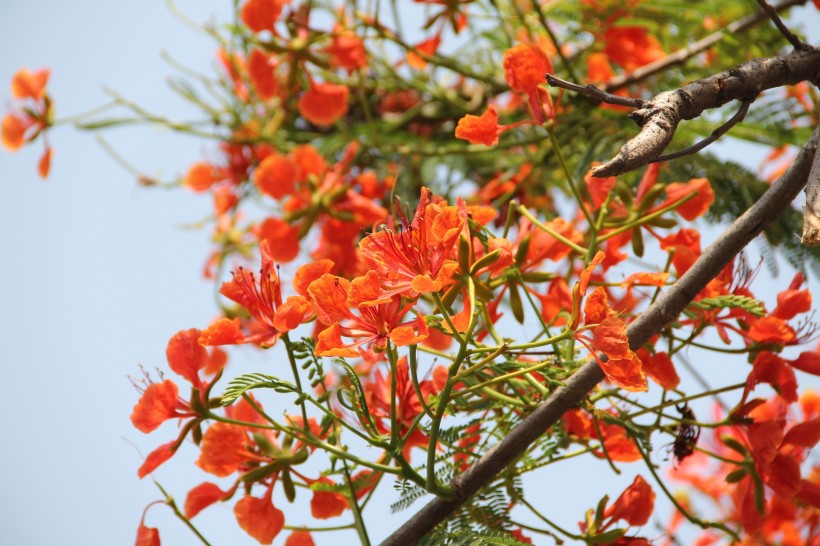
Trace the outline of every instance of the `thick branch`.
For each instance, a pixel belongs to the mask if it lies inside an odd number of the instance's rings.
[[[690,270],[628,327],[629,345],[636,350],[678,315],[693,298],[769,223],[786,209],[806,182],[820,137],[819,127],[785,174],[715,242],[707,248]],[[413,546],[437,525],[445,520],[482,487],[491,482],[495,476],[524,453],[527,448],[569,409],[578,405],[605,376],[595,360],[590,360],[568,379],[564,387],[557,389],[538,408],[464,473],[452,481],[453,497],[450,501],[436,497],[385,540],[380,546]]]
[[[660,155],[671,141],[679,122],[699,117],[705,110],[721,106],[733,100],[749,101],[765,90],[786,85],[792,85],[803,81],[820,82],[820,49],[811,47],[807,49],[794,51],[782,57],[755,59],[705,79],[696,81],[676,90],[660,93],[629,115],[641,128],[640,133],[627,142],[613,159],[593,169],[592,174],[597,177],[616,176],[648,164]]]
[[[604,89],[610,92],[639,82],[657,73],[665,71],[668,67],[686,62],[687,60],[708,49],[721,40],[728,34],[733,35],[740,33],[750,28],[768,17],[762,9],[753,14],[730,24],[724,29],[713,33],[656,61],[614,78],[605,84]],[[805,4],[806,0],[785,0],[774,6],[774,10],[779,12],[794,6]]]
[[[803,234],[800,242],[807,246],[816,246],[820,245],[820,147],[818,147],[816,152],[805,190],[806,196],[806,203],[803,209],[804,214],[803,225]]]

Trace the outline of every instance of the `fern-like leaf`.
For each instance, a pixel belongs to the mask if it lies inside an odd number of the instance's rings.
[[[252,373],[243,375],[232,380],[228,385],[222,397],[220,402],[222,406],[228,406],[232,404],[241,396],[249,390],[262,388],[271,389],[281,394],[292,393],[297,393],[297,388],[292,384],[272,376],[260,373]]]

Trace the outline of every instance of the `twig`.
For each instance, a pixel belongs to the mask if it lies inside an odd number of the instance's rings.
[[[762,9],[772,21],[780,32],[792,45],[796,49],[805,49],[811,46],[802,41],[788,29],[779,16],[776,10],[765,0],[757,0]]]
[[[701,80],[690,83],[676,90],[660,93],[629,115],[641,128],[640,132],[625,144],[614,158],[592,170],[592,175],[600,178],[619,175],[641,167],[655,160],[671,141],[679,122],[699,117],[705,110],[721,106],[733,100],[752,101],[764,90],[785,85],[792,85],[802,81],[820,82],[820,50],[807,45],[807,49],[794,51],[784,56],[750,60],[734,68]]]
[[[558,78],[551,74],[546,74],[546,78],[547,82],[550,86],[562,88],[595,98],[607,103],[634,108],[641,108],[644,104],[644,100],[621,96],[612,94],[598,88],[594,84],[580,85]]]
[[[820,137],[819,127],[784,175],[716,241],[706,249],[694,265],[673,286],[630,325],[627,331],[631,349],[637,349],[679,314],[692,299],[768,224],[786,209],[805,184]],[[516,427],[465,472],[457,477],[452,484],[453,497],[449,499],[435,498],[386,539],[381,546],[409,546],[415,544],[437,525],[442,522],[507,466],[517,460],[536,439],[559,420],[566,411],[578,405],[603,378],[603,373],[595,360],[591,359]]]
[[[606,91],[610,92],[639,82],[676,64],[682,64],[687,60],[706,50],[721,40],[727,35],[733,35],[745,31],[769,16],[761,10],[738,21],[729,24],[726,28],[709,35],[686,47],[676,51],[652,63],[643,66],[633,71],[614,78],[606,83],[604,87]],[[786,0],[773,7],[777,11],[781,11],[797,5],[805,4],[806,0]]]
[[[740,108],[732,118],[718,128],[714,130],[710,136],[702,140],[696,144],[690,147],[680,151],[656,157],[651,163],[661,162],[670,160],[696,153],[715,141],[744,119],[748,111],[750,106],[753,101],[743,101]]]

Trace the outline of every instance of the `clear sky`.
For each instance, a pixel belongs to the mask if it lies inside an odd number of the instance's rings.
[[[139,374],[139,365],[165,368],[164,351],[167,340],[179,329],[205,326],[214,315],[213,287],[199,276],[208,248],[208,232],[182,228],[208,215],[210,199],[183,191],[145,190],[104,152],[91,135],[66,128],[52,132],[52,177],[41,183],[35,172],[39,143],[13,155],[0,150],[0,179],[5,195],[0,201],[2,314],[0,318],[0,396],[3,402],[0,423],[0,544],[15,546],[100,546],[132,544],[143,507],[161,497],[150,481],[135,477],[141,458],[134,445],[145,453],[174,436],[173,424],[146,438],[132,427],[128,417],[138,396],[126,376]],[[208,73],[213,65],[214,43],[175,19],[164,2],[0,0],[0,105],[11,101],[8,83],[17,68],[52,67],[49,87],[58,117],[79,113],[107,102],[104,85],[157,113],[183,118],[192,112],[164,83],[172,69],[159,58],[162,49],[192,69]],[[212,144],[146,127],[130,127],[105,132],[105,137],[122,156],[149,175],[173,176],[212,151]],[[584,480],[607,479],[606,493],[616,497],[632,475],[614,479],[603,464],[592,470],[580,466],[544,475],[542,503],[547,513],[556,508],[569,526],[597,501],[596,494],[567,497],[565,492]],[[190,446],[156,474],[181,503],[188,489],[209,477],[191,465],[196,451]],[[236,525],[229,507],[211,507],[196,520],[213,544],[255,544]],[[199,544],[167,509],[152,508],[146,523],[160,528],[164,544],[178,546]],[[382,538],[410,513],[384,517],[394,496],[389,486],[368,515],[374,522],[374,539]],[[201,22],[213,14],[226,21],[231,1],[179,1],[179,6],[193,19]],[[247,371],[264,371],[268,361],[245,351],[243,362],[228,370],[229,377]],[[817,12],[809,8],[801,19],[806,28],[820,28]],[[783,276],[772,287],[785,285],[790,277]],[[559,502],[550,493],[562,491]]]

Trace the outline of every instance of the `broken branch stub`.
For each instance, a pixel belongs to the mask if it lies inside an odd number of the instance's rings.
[[[808,179],[805,191],[806,195],[806,203],[803,209],[804,215],[803,222],[803,233],[801,239],[801,243],[807,246],[816,246],[820,245],[820,146],[815,152],[811,170]]]

